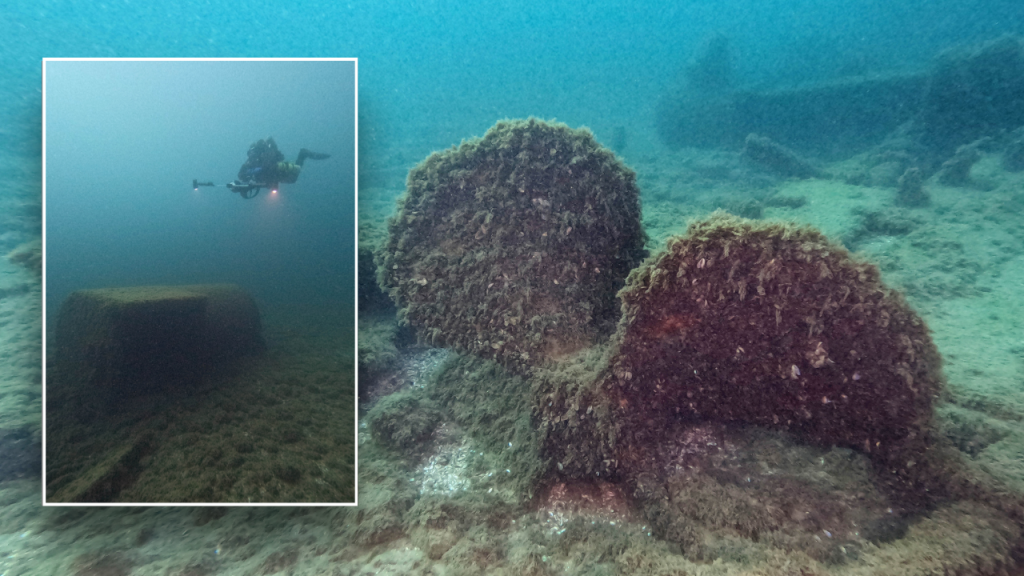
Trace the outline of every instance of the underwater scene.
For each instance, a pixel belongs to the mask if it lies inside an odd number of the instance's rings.
[[[47,60],[45,70],[45,178],[46,309],[45,484],[48,503],[272,502],[351,503],[355,501],[355,61],[187,61]]]
[[[1,47],[10,71],[0,101],[8,185],[1,195],[0,575],[422,575],[1024,574],[1024,12],[1016,1],[84,5],[64,1],[9,5],[1,10],[9,22]],[[245,198],[247,147],[271,136],[289,163],[303,149],[335,155],[311,134],[330,134],[330,125],[277,126],[247,114],[298,80],[280,76],[232,78],[221,91],[245,119],[227,127],[200,106],[183,107],[127,151],[89,144],[87,170],[113,179],[103,192],[122,199],[107,211],[120,225],[201,218],[198,228],[147,247],[128,229],[100,251],[125,261],[75,255],[96,248],[69,243],[68,276],[55,276],[47,243],[47,321],[78,290],[76,310],[172,301],[175,321],[195,314],[195,301],[230,301],[229,315],[250,328],[255,301],[266,356],[244,355],[162,398],[165,423],[124,442],[156,407],[145,396],[129,398],[122,414],[92,410],[87,403],[63,401],[58,421],[67,481],[49,469],[52,415],[47,411],[47,487],[42,486],[40,62],[43,57],[359,57],[358,271],[356,358],[340,333],[352,328],[312,294],[322,278],[301,273],[309,285],[276,274],[247,274],[243,256],[215,261],[220,275],[167,266],[126,248],[139,247],[160,256],[219,233],[202,222],[225,223],[270,197]],[[287,490],[312,478],[336,482],[331,466],[322,474],[279,466],[265,476],[248,467],[272,440],[282,446],[270,464],[334,454],[334,417],[351,419],[333,404],[353,366],[358,376],[357,506],[42,507],[41,498],[110,503],[118,479],[144,479],[125,464],[159,461],[146,485],[186,495],[181,501],[238,501],[259,489]],[[337,269],[345,234],[309,249],[298,240],[279,249],[285,264]],[[211,164],[141,154],[162,140],[174,141],[181,122],[200,120],[191,154]],[[286,192],[324,176],[332,159],[310,160],[279,199],[303,203],[318,191]],[[165,430],[185,430],[183,442],[167,460],[133,457]],[[193,477],[236,478],[227,500],[208,500]],[[296,210],[289,226],[331,228],[328,209]],[[75,210],[59,225],[47,217],[47,239],[77,232]],[[108,287],[178,285],[177,292],[95,293]],[[168,198],[206,198],[194,215]],[[169,317],[156,312],[142,325],[166,331]],[[234,432],[264,435],[247,453]],[[293,98],[279,106],[310,111],[321,104]],[[242,193],[201,183],[223,184],[237,175]],[[87,426],[107,419],[106,438]],[[243,255],[247,234],[229,241]]]

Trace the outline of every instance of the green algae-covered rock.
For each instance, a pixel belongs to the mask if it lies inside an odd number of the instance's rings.
[[[575,130],[561,124],[531,119],[498,122],[485,136],[432,155],[410,172],[406,194],[400,199],[398,213],[389,223],[389,239],[376,255],[379,283],[400,307],[400,316],[412,324],[423,341],[495,359],[509,367],[536,365],[562,358],[610,335],[618,318],[615,295],[629,271],[641,261],[646,237],[641,227],[639,193],[633,173],[585,129]]]

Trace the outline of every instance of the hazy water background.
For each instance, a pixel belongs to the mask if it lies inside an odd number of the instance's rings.
[[[233,282],[242,286],[264,303],[352,303],[354,296],[354,62],[211,61],[207,62],[52,61],[47,68],[47,304],[51,323],[60,303],[72,290],[113,286]],[[223,184],[235,178],[250,143],[272,135],[288,161],[294,161],[300,147],[334,154],[330,159],[307,162],[296,184],[284,184],[277,195],[266,190],[246,201],[222,187],[192,189],[192,178]]]
[[[714,32],[729,36],[737,55],[737,78],[742,85],[770,85],[819,79],[851,65],[876,70],[921,67],[940,49],[958,43],[977,41],[1024,29],[1024,12],[1014,0],[967,2],[956,0],[913,0],[890,2],[797,0],[645,3],[640,7],[633,2],[551,3],[540,9],[536,3],[505,1],[476,3],[387,1],[370,3],[182,2],[164,6],[122,1],[86,5],[69,1],[15,1],[0,12],[6,23],[0,46],[6,65],[3,108],[20,120],[38,118],[41,57],[184,56],[308,57],[321,56],[356,56],[362,59],[362,145],[369,153],[413,133],[428,148],[452,144],[469,135],[479,134],[498,118],[528,115],[555,117],[572,125],[587,124],[599,134],[625,121],[649,129],[639,121],[704,39]]]

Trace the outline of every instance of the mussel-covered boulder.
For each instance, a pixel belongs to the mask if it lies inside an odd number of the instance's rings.
[[[484,136],[430,156],[409,173],[406,193],[400,200],[397,214],[389,223],[389,238],[376,255],[379,282],[400,308],[399,313],[426,342],[494,359],[512,369],[544,364],[585,348],[612,333],[619,314],[615,295],[629,271],[642,261],[646,237],[640,221],[640,200],[634,172],[598,143],[587,129],[574,130],[563,124],[530,119],[498,122]]]
[[[898,293],[883,286],[876,266],[853,257],[812,228],[747,220],[720,213],[691,225],[686,235],[669,241],[668,248],[634,271],[622,292],[623,316],[604,389],[613,412],[616,440],[629,448],[617,450],[627,458],[642,458],[670,422],[687,419],[745,423],[786,430],[818,443],[851,447],[864,451],[898,475],[907,475],[927,449],[933,402],[943,389],[941,359],[924,322]]]

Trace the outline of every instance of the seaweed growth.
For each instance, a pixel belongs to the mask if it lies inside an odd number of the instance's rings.
[[[612,331],[616,317],[615,293],[630,270],[641,261],[646,238],[640,223],[640,200],[634,172],[598,143],[589,131],[534,119],[498,122],[484,137],[432,155],[410,172],[406,195],[400,200],[398,213],[389,223],[389,239],[376,255],[379,283],[399,306],[399,316],[407,320],[425,342],[489,357],[511,368],[545,363],[587,347]]]

